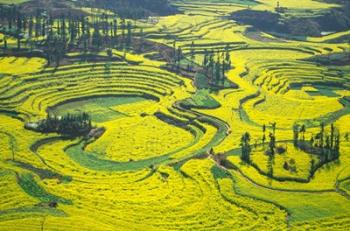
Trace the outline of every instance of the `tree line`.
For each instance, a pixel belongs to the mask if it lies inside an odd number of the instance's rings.
[[[309,153],[316,154],[319,156],[320,162],[325,163],[338,159],[340,154],[340,133],[338,129],[332,124],[330,125],[329,132],[327,132],[324,123],[321,123],[319,132],[315,135],[311,135],[310,139],[306,141],[305,135],[306,129],[305,125],[294,125],[293,132],[293,142],[295,147]]]
[[[107,49],[116,48],[124,50],[129,49],[132,44],[134,26],[131,21],[118,18],[117,16],[104,13],[97,15],[93,15],[91,19],[85,16],[78,16],[70,14],[54,18],[45,11],[41,10],[37,10],[35,16],[23,14],[15,5],[10,6],[0,5],[0,19],[1,23],[0,32],[5,33],[3,49],[8,49],[7,37],[10,36],[17,39],[17,49],[22,49],[22,44],[26,44],[26,48],[43,50],[49,63],[55,62],[58,66],[60,61],[66,53],[73,50],[82,51],[86,53],[89,51],[98,51],[102,49]]]
[[[274,122],[270,124],[271,130],[268,135],[269,140],[267,144],[267,134],[266,136],[267,130],[267,126],[264,124],[262,127],[262,131],[261,144],[265,149],[266,144],[268,145],[268,149],[264,153],[270,156],[274,156],[276,152],[280,154],[286,151],[281,147],[277,147],[276,144],[276,128],[277,124]],[[257,142],[253,145],[250,143],[251,139],[251,135],[247,132],[242,135],[240,143],[241,149],[241,157],[242,161],[249,164],[250,162],[250,157],[251,151],[253,146],[255,147],[259,146]]]
[[[71,137],[83,136],[88,134],[93,127],[89,114],[82,112],[84,113],[71,114],[67,114],[61,117],[55,116],[57,115],[52,115],[48,114],[46,119],[39,121],[35,130],[39,132],[46,133],[56,133],[64,135]]]
[[[205,49],[203,52],[203,61],[201,64],[197,64],[195,60],[195,45],[193,41],[189,48],[188,58],[186,58],[181,46],[176,47],[177,41],[173,41],[173,57],[171,61],[177,73],[179,73],[180,69],[184,69],[190,72],[198,72],[204,75],[208,86],[217,87],[224,87],[226,79],[225,72],[232,68],[231,57],[229,49],[229,46],[226,46],[224,51],[220,52],[221,51],[209,50]]]
[[[204,57],[202,66],[204,67],[205,74],[208,78],[209,83],[213,85],[220,86],[224,86],[225,80],[225,72],[231,69],[231,60],[230,53],[228,49],[228,47],[227,46],[224,52],[217,52],[216,55],[216,60],[215,57],[215,52],[213,51],[204,50]]]
[[[306,139],[305,134],[307,130],[306,125],[293,125],[293,144],[296,148],[313,155],[317,156],[319,161],[317,162],[312,158],[310,162],[310,177],[312,177],[316,170],[326,163],[339,159],[340,153],[340,132],[332,123],[327,131],[324,123],[321,123],[319,132],[314,135],[311,135],[310,139]],[[267,129],[266,125],[262,125],[262,131],[261,144],[264,149],[267,144],[267,148],[264,153],[270,157],[267,163],[267,168],[268,170],[267,175],[271,177],[273,176],[273,165],[275,154],[281,154],[287,151],[287,147],[279,146],[276,145],[276,123],[271,123],[271,131],[268,135],[269,140],[267,140]],[[252,145],[251,142],[251,135],[246,131],[241,137],[240,143],[241,151],[240,157],[243,163],[254,165],[251,160],[251,153],[253,148],[258,146],[258,144]],[[297,170],[293,163],[284,162],[283,168],[287,170]],[[295,162],[292,158],[290,162]]]

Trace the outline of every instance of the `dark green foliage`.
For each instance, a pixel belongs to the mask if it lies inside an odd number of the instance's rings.
[[[251,162],[250,157],[251,149],[250,144],[250,140],[251,138],[249,133],[247,131],[246,133],[242,135],[241,140],[240,147],[241,145],[241,160],[246,163],[250,163]]]
[[[211,173],[212,173],[215,179],[220,179],[229,178],[230,176],[224,169],[219,167],[215,165],[211,168]]]
[[[350,1],[339,3],[344,6],[330,9],[324,12],[319,16],[301,17],[287,16],[290,9],[279,6],[276,9],[276,13],[265,11],[250,10],[250,9],[238,11],[232,14],[232,19],[241,23],[252,25],[258,29],[268,32],[274,32],[292,35],[295,36],[320,36],[322,31],[342,31],[350,29]]]
[[[82,113],[80,114],[68,114],[64,116],[60,117],[48,115],[46,119],[39,122],[38,125],[38,131],[45,133],[50,133],[54,132],[65,135],[73,137],[85,135],[92,129],[92,126],[90,116],[86,113]]]
[[[299,125],[295,124],[293,127],[293,140],[294,146],[295,146],[297,147],[299,139]]]
[[[265,135],[266,129],[266,125],[264,124],[262,128],[263,135],[262,136],[262,144],[265,145],[266,137],[266,133]]]
[[[295,147],[296,147],[308,153],[318,155],[320,159],[320,164],[322,165],[331,161],[338,159],[340,154],[340,134],[333,124],[330,125],[329,133],[325,131],[325,125],[321,122],[320,128],[320,132],[315,135],[311,137],[309,141],[305,141],[305,136],[306,128],[304,124],[299,128],[298,124],[294,126],[294,135],[293,140]],[[299,132],[302,134],[301,140],[298,134]]]
[[[203,63],[202,65],[204,69],[204,73],[207,77],[208,81],[208,84],[214,87],[215,88],[216,86],[225,87],[226,78],[225,73],[227,71],[231,69],[231,59],[229,51],[227,47],[225,52],[220,53],[216,54],[216,60],[214,60],[214,55],[215,57],[214,51],[209,52],[205,49]]]
[[[71,200],[68,200],[49,193],[43,188],[38,184],[36,182],[31,174],[25,174],[23,175],[18,175],[18,183],[25,192],[34,197],[38,199],[42,202],[49,203],[55,203],[72,204]]]
[[[269,144],[269,153],[272,157],[275,153],[276,143],[276,138],[274,134],[275,133],[270,133],[269,136],[270,139]]]
[[[304,60],[314,62],[321,65],[333,66],[337,66],[348,65],[350,62],[350,52],[331,52],[333,53],[322,55],[316,55],[310,58]],[[343,74],[341,73],[337,74],[339,75]],[[350,40],[350,39],[348,40],[349,42]]]
[[[130,21],[123,19],[119,22],[116,15],[99,14],[93,15],[91,20],[84,16],[69,14],[65,15],[53,16],[43,9],[37,9],[34,16],[26,14],[15,6],[0,6],[0,22],[7,22],[0,25],[0,33],[5,34],[4,45],[3,49],[8,49],[7,40],[6,36],[11,36],[17,39],[17,49],[25,52],[27,49],[40,51],[41,56],[47,59],[49,66],[59,66],[62,60],[66,58],[65,54],[73,51],[78,52],[80,51],[85,54],[81,56],[82,61],[86,61],[89,52],[94,52],[106,49],[117,48],[122,49],[129,49],[134,48],[134,36],[133,32],[135,28]],[[121,35],[117,35],[120,27]],[[144,42],[144,34],[140,41]]]

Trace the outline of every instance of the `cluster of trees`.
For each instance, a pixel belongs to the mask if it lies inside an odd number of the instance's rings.
[[[306,152],[314,154],[319,155],[321,163],[326,163],[335,160],[339,158],[340,144],[340,134],[337,128],[332,123],[330,126],[329,132],[326,131],[324,123],[320,123],[320,131],[316,135],[312,135],[308,141],[305,140],[305,135],[306,129],[305,125],[300,125],[302,126],[295,125],[293,130],[294,134],[293,138],[294,146]]]
[[[215,58],[215,52],[213,51],[208,52],[206,49],[204,52],[204,57],[202,66],[204,67],[205,74],[208,78],[209,83],[217,86],[224,85],[225,79],[225,71],[226,71],[231,69],[231,59],[230,54],[228,50],[228,48],[227,47],[225,52],[217,53],[216,56],[216,61]]]
[[[272,131],[271,132],[270,131],[268,136],[269,138],[268,146],[269,148],[266,152],[266,154],[273,156],[275,154],[276,146],[276,122],[272,122],[274,123],[271,123],[271,127]],[[266,140],[267,140],[266,135],[266,127],[265,123],[262,127],[262,133],[263,131],[262,139],[262,143],[265,148]],[[282,153],[282,151],[280,150],[276,150],[280,153]]]
[[[7,46],[7,37],[6,35],[14,37],[17,39],[17,47],[20,48],[21,44],[20,42],[23,37],[23,33],[22,30],[27,28],[29,23],[25,20],[26,21],[22,20],[21,15],[19,11],[16,6],[17,5],[10,6],[0,5],[0,23],[1,21],[0,32],[1,32],[5,34],[4,39],[4,47],[6,50]]]
[[[265,152],[265,155],[266,154],[273,158],[276,152],[280,154],[286,151],[283,147],[277,147],[276,144],[276,123],[274,122],[272,123],[271,124],[271,131],[268,135],[269,139],[268,143],[268,148]],[[249,133],[247,132],[242,135],[241,140],[241,144],[240,142],[242,152],[241,156],[241,160],[246,163],[250,163],[251,146],[250,141],[251,141],[251,137]],[[266,138],[267,128],[265,124],[262,127],[262,136],[261,141],[263,148],[265,148],[267,137]],[[257,146],[257,143],[254,145]]]
[[[124,19],[118,19],[116,15],[103,14],[95,14],[91,21],[86,16],[70,15],[64,15],[54,18],[48,15],[46,11],[38,10],[34,16],[25,14],[19,11],[15,5],[11,6],[2,5],[0,8],[0,18],[2,26],[0,30],[4,34],[17,38],[17,48],[20,49],[22,43],[26,44],[28,48],[32,48],[42,49],[46,55],[49,63],[54,62],[58,65],[65,53],[74,50],[87,52],[91,50],[97,51],[103,49],[112,48],[129,49],[132,43],[133,31],[134,27],[131,22]],[[8,49],[7,41],[5,36],[4,41],[4,49]]]
[[[311,11],[309,17],[299,17],[295,16],[287,17],[284,14],[288,9],[277,2],[276,12],[254,10],[248,9],[235,12],[231,15],[232,19],[240,23],[252,25],[258,29],[269,33],[274,32],[293,35],[294,36],[320,36],[323,31],[331,31],[336,32],[347,30],[350,26],[350,1],[336,0],[327,0],[332,2],[337,1],[341,7],[336,7],[329,9],[321,14],[314,15]]]
[[[313,154],[318,156],[319,161],[315,161],[315,159],[310,159],[310,179],[318,168],[325,164],[338,159],[340,154],[340,134],[337,128],[332,123],[326,132],[325,124],[321,123],[320,130],[316,135],[312,135],[310,139],[306,140],[305,136],[306,130],[306,125],[295,125],[293,128],[293,143],[295,147],[302,150],[307,153]],[[269,139],[267,143],[267,129],[266,125],[262,125],[262,132],[261,143],[264,149],[266,144],[268,145],[265,152],[269,157],[267,164],[267,176],[273,177],[273,166],[275,155],[276,153],[281,154],[287,151],[287,147],[279,146],[276,145],[276,123],[271,123],[271,131],[268,135]],[[241,148],[241,158],[242,162],[255,166],[256,166],[251,160],[251,153],[253,145],[250,144],[251,138],[250,134],[247,132],[242,135],[240,144]],[[291,159],[289,162],[284,162],[283,168],[290,171],[295,172],[296,170],[295,160]],[[348,140],[348,135],[344,137]],[[257,146],[256,142],[255,146]]]
[[[251,162],[250,157],[251,151],[251,147],[250,143],[251,137],[249,133],[247,132],[242,135],[241,140],[240,147],[241,145],[241,159],[244,163],[248,163],[249,164]]]
[[[68,114],[61,117],[53,116],[48,114],[46,119],[39,122],[37,127],[37,131],[44,133],[52,133],[54,132],[72,137],[82,136],[88,134],[92,128],[92,124],[90,116],[84,112],[85,113],[72,114]]]
[[[176,41],[174,41],[173,44],[173,52],[175,52],[171,55],[173,56],[171,60],[175,66],[176,68],[176,72],[179,73],[181,66],[181,61],[184,57],[182,49],[180,46],[177,49],[176,46]]]
[[[251,157],[252,145],[250,144],[251,138],[250,134],[247,132],[242,135],[240,144],[241,148],[241,161],[244,163],[257,167],[257,165],[253,163],[252,164]],[[267,151],[264,153],[268,154],[269,158],[267,162],[267,168],[268,170],[267,175],[271,177],[273,176],[273,166],[275,154],[276,145],[275,130],[274,128],[274,132],[269,133],[270,140],[269,143],[269,147]],[[263,127],[263,131],[264,135],[262,136],[265,136],[266,128],[265,124]],[[263,138],[263,147],[265,147],[265,138]]]
[[[193,41],[189,49],[188,59],[184,59],[186,58],[182,49],[181,46],[176,47],[176,41],[174,41],[173,46],[173,52],[171,61],[178,74],[180,69],[195,73],[197,72],[203,74],[206,84],[216,88],[225,86],[226,77],[225,72],[231,69],[232,66],[230,53],[229,50],[228,45],[223,52],[205,49],[204,52],[203,64],[196,64],[195,59],[195,45]]]

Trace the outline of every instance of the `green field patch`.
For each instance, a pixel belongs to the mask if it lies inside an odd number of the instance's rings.
[[[211,174],[212,172],[213,176],[216,180],[226,178],[230,178],[230,177],[229,173],[222,168],[221,168],[216,165],[214,165],[211,169]]]
[[[72,204],[72,201],[52,194],[48,192],[41,186],[35,181],[33,175],[29,174],[21,174],[23,175],[18,175],[18,183],[25,192],[31,196],[35,198],[36,198],[42,202],[47,203],[54,202],[66,204]]]
[[[113,161],[99,158],[98,155],[99,154],[83,151],[84,143],[79,143],[68,147],[65,151],[68,155],[68,156],[81,165],[90,169],[101,171],[120,171],[135,170],[149,167],[152,165],[156,165],[161,163],[169,159],[169,154],[167,154],[160,156],[142,160],[137,161],[121,162]]]
[[[70,145],[65,148],[65,152],[69,157],[82,166],[95,170],[100,171],[121,171],[136,170],[141,169],[168,162],[172,160],[172,156],[196,144],[202,138],[204,134],[202,130],[194,126],[189,125],[186,129],[193,134],[194,138],[191,142],[181,147],[177,148],[170,152],[159,155],[137,160],[122,161],[118,161],[105,158],[102,157],[101,154],[94,152],[85,150],[88,144],[83,141]],[[191,155],[196,155],[197,153],[196,151],[195,153],[191,153]]]
[[[197,73],[195,76],[195,82],[198,89],[209,89],[210,87],[210,85],[209,85],[207,76],[201,73]]]
[[[59,116],[62,116],[71,113],[69,114],[84,112],[88,113],[91,117],[92,121],[100,123],[117,119],[121,117],[128,116],[118,111],[113,107],[125,104],[130,104],[138,102],[145,100],[144,98],[140,97],[115,97],[109,96],[107,97],[98,97],[83,99],[77,99],[70,102],[64,103],[49,109],[48,110],[49,113]]]
[[[334,91],[341,90],[340,88],[332,87],[327,87],[323,86],[315,85],[316,91],[305,91],[311,96],[320,96],[335,97],[339,97],[339,95]]]
[[[315,220],[332,216],[347,214],[350,212],[349,208],[350,202],[346,198],[335,192],[304,192],[282,191],[265,187],[261,187],[248,181],[242,176],[238,174],[233,174],[236,183],[235,188],[240,194],[273,203],[288,209],[290,216],[290,223],[309,221]]]
[[[182,102],[182,104],[186,107],[213,109],[220,107],[220,103],[216,101],[213,97],[210,96],[209,90],[198,90],[192,97]]]
[[[27,217],[29,218],[46,216],[48,215],[58,217],[65,217],[66,215],[64,211],[55,208],[36,206],[32,206],[34,207],[22,207],[4,210],[0,210],[0,218],[2,222],[9,220],[13,220],[22,219]]]

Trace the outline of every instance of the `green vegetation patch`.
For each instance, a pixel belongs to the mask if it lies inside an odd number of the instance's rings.
[[[305,91],[311,96],[320,96],[335,97],[339,97],[339,95],[333,91],[340,90],[342,89],[340,88],[320,86],[313,86],[318,90],[316,91]]]
[[[168,154],[138,161],[120,162],[113,161],[105,159],[100,159],[97,154],[89,152],[83,150],[84,142],[77,144],[68,147],[65,151],[73,160],[77,162],[81,165],[90,169],[101,171],[120,171],[135,170],[144,168],[161,163],[169,159],[169,155]]]
[[[37,217],[41,217],[45,215],[48,215],[58,217],[65,217],[66,215],[64,211],[55,208],[45,207],[36,206],[34,207],[22,207],[5,210],[0,211],[0,215],[1,221],[20,219],[22,219],[27,217],[30,218]]]
[[[109,96],[107,97],[97,97],[85,99],[77,99],[73,101],[62,104],[49,109],[48,112],[59,116],[67,115],[65,114],[69,113],[71,114],[84,112],[88,113],[91,117],[92,121],[97,122],[104,122],[117,119],[121,117],[126,116],[112,108],[123,104],[129,104],[146,100],[141,97],[115,97]]]
[[[211,171],[215,179],[220,179],[229,178],[230,176],[228,172],[227,172],[223,169],[215,165],[211,168]]]
[[[183,104],[186,107],[203,108],[207,108],[212,109],[217,108],[221,106],[219,102],[217,102],[214,98],[210,96],[209,90],[198,90],[192,97],[184,101]]]
[[[240,175],[234,175],[236,184],[235,185],[236,189],[240,194],[276,204],[288,209],[291,216],[289,220],[293,223],[298,222],[315,220],[332,216],[347,214],[349,213],[349,200],[335,192],[318,192],[282,191],[258,186],[250,183]]]
[[[47,203],[54,202],[66,204],[72,204],[72,201],[49,193],[36,182],[31,174],[23,174],[18,176],[18,183],[25,192],[31,196],[36,198],[43,202]]]

